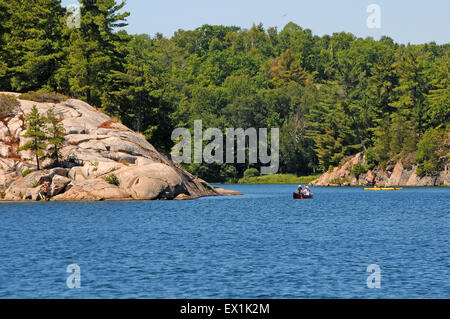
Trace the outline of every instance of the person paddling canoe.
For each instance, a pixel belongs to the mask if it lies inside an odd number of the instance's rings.
[[[305,194],[305,196],[309,196],[312,195],[311,191],[309,187],[310,186],[305,186],[304,196]]]
[[[302,185],[299,185],[298,188],[298,193],[293,192],[293,198],[296,199],[309,199],[313,198],[313,194],[307,185],[305,185],[305,187],[304,191]]]

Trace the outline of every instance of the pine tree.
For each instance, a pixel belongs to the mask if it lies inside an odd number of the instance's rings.
[[[61,121],[57,116],[53,109],[49,109],[46,114],[45,120],[48,124],[47,131],[47,140],[50,147],[48,149],[48,156],[58,165],[61,154],[61,150],[64,145],[65,141],[64,135],[65,133],[65,129]]]
[[[415,132],[412,126],[408,125],[403,115],[399,113],[395,113],[390,117],[392,118],[391,125],[389,129],[390,145],[390,158],[395,157],[398,155],[404,155],[415,150],[415,146],[417,141]]]
[[[427,114],[430,120],[430,124],[433,126],[444,126],[450,122],[450,50],[447,50],[446,54],[439,59],[436,63],[435,70],[433,73],[433,77],[431,81],[432,88],[426,98],[429,106]]]
[[[6,37],[6,45],[5,49],[8,53],[8,70],[10,74],[10,85],[13,90],[20,91],[36,90],[44,87],[54,89],[53,77],[63,57],[61,31],[64,11],[59,0],[14,0],[6,2],[11,16],[9,20],[9,26],[10,31]]]
[[[391,120],[389,115],[385,115],[383,119],[378,120],[378,124],[374,133],[374,147],[373,147],[375,158],[377,164],[381,164],[383,166],[389,161],[391,153],[390,151],[392,131],[391,133]]]
[[[339,135],[339,127],[337,121],[332,120],[324,124],[324,133],[317,136],[315,140],[316,144],[316,153],[318,157],[322,170],[327,170],[331,166],[337,165],[344,156],[344,152],[342,142],[342,140]]]
[[[386,114],[391,114],[395,109],[390,104],[394,95],[393,90],[398,84],[398,77],[395,68],[396,62],[393,53],[389,51],[380,57],[376,64],[372,67],[371,72],[372,74],[368,81],[367,95],[373,106],[373,110],[376,117],[375,121],[379,120],[383,120]]]
[[[310,125],[309,135],[313,137],[316,144],[316,152],[322,170],[327,170],[329,166],[337,165],[345,156],[353,154],[360,150],[361,146],[358,140],[358,136],[352,127],[353,123],[352,119],[346,112],[346,102],[344,98],[344,91],[342,87],[336,84],[332,85],[330,83],[330,87],[325,87],[320,90],[319,95],[319,102],[316,108],[312,109],[309,117]]]
[[[26,138],[30,138],[31,140],[27,142],[22,146],[17,149],[17,152],[28,150],[32,152],[35,156],[36,160],[37,170],[40,170],[40,158],[46,154],[44,152],[47,146],[46,141],[47,141],[47,137],[45,133],[42,129],[46,122],[44,117],[42,117],[37,108],[35,104],[30,113],[25,116],[26,133],[23,136]]]
[[[270,77],[273,84],[277,86],[282,86],[287,84],[292,81],[292,82],[296,82],[304,86],[312,85],[312,78],[299,64],[296,60],[294,55],[289,49],[278,59],[272,60],[269,72]]]
[[[145,115],[150,114],[151,102],[151,86],[149,72],[150,67],[149,63],[151,51],[152,41],[148,35],[135,35],[127,47],[128,53],[124,65],[124,72],[118,71],[113,71],[112,77],[114,81],[115,90],[111,92],[109,99],[113,105],[121,105],[120,111],[120,115],[126,123],[139,132],[143,131],[145,123]],[[112,113],[115,110],[106,110]]]
[[[60,71],[59,78],[66,76],[70,87],[69,91],[74,95],[83,98],[89,103],[96,106],[101,106],[102,99],[110,88],[111,80],[111,74],[113,70],[122,70],[121,65],[124,57],[121,53],[119,48],[122,43],[128,41],[128,37],[115,33],[114,29],[126,26],[125,20],[129,13],[127,12],[122,13],[118,12],[124,7],[125,2],[117,4],[115,0],[80,0],[81,6],[81,15],[80,28],[71,30],[70,35],[68,51],[68,59],[65,66]]]
[[[404,117],[405,125],[411,125],[418,134],[423,133],[426,128],[426,116],[427,112],[425,100],[428,91],[428,87],[425,69],[426,55],[417,47],[408,47],[403,54],[401,61],[398,65],[397,69],[399,80],[399,86],[394,89],[394,91],[397,95],[397,99],[390,105],[397,108],[400,116]]]
[[[9,30],[9,26],[11,14],[10,14],[8,5],[4,0],[0,0],[0,91],[10,91],[10,81],[7,76],[8,72],[8,66],[7,62],[9,61],[7,54],[5,38]]]

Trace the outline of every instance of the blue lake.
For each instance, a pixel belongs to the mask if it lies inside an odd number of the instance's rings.
[[[371,192],[356,188],[314,188],[315,199],[311,200],[292,200],[292,194],[297,185],[228,185],[223,187],[243,191],[244,197],[212,197],[191,201],[67,203],[0,203],[0,298],[450,298],[450,188],[408,188],[401,191]],[[75,263],[81,268],[81,289],[68,289],[66,267]],[[381,289],[368,289],[366,282],[370,274],[366,270],[371,263],[381,267]]]

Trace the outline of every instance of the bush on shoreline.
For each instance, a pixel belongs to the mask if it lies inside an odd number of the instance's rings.
[[[438,175],[440,171],[444,169],[444,160],[447,154],[448,154],[449,148],[444,145],[446,139],[447,133],[444,131],[436,129],[429,129],[423,136],[420,140],[418,144],[418,148],[416,156],[416,163],[418,164],[417,173],[418,177],[423,177],[427,175],[432,176]]]
[[[293,174],[273,174],[271,175],[266,175],[251,177],[245,177],[239,180],[237,184],[307,184],[316,179],[321,175],[317,175],[305,176],[299,177]]]
[[[244,175],[244,178],[250,178],[260,176],[259,170],[255,168],[250,168],[246,170],[243,175]]]
[[[368,167],[361,164],[362,163],[357,163],[353,168],[351,172],[357,178],[362,174],[367,172],[369,169]]]

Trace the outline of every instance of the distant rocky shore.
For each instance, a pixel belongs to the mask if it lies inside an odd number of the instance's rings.
[[[417,175],[417,165],[404,163],[409,160],[399,160],[394,164],[389,162],[385,169],[375,168],[366,172],[362,173],[358,176],[354,175],[353,168],[358,165],[366,166],[366,160],[363,153],[359,153],[346,161],[343,165],[336,167],[331,171],[324,174],[317,179],[311,182],[310,185],[319,186],[371,186],[376,183],[379,186],[450,186],[450,164],[446,163],[443,170],[438,174],[431,176],[425,176],[421,177]],[[450,134],[445,144],[450,146]]]
[[[205,181],[189,173],[160,153],[143,137],[84,102],[73,98],[59,103],[40,103],[19,99],[20,105],[11,115],[1,117],[0,126],[0,200],[11,201],[36,200],[39,193],[40,185],[45,181],[50,182],[50,196],[53,201],[143,200],[182,199],[192,199],[205,196],[226,195],[237,195],[241,193],[213,187]],[[56,167],[49,159],[43,162],[44,169],[37,171],[33,154],[29,151],[16,152],[17,148],[25,144],[28,140],[24,136],[24,116],[31,111],[32,105],[36,105],[40,113],[45,113],[50,107],[60,117],[66,132],[66,143],[62,150],[62,162]],[[107,178],[113,176],[116,182],[112,183]],[[18,97],[18,93],[0,93],[1,94],[12,94]]]

